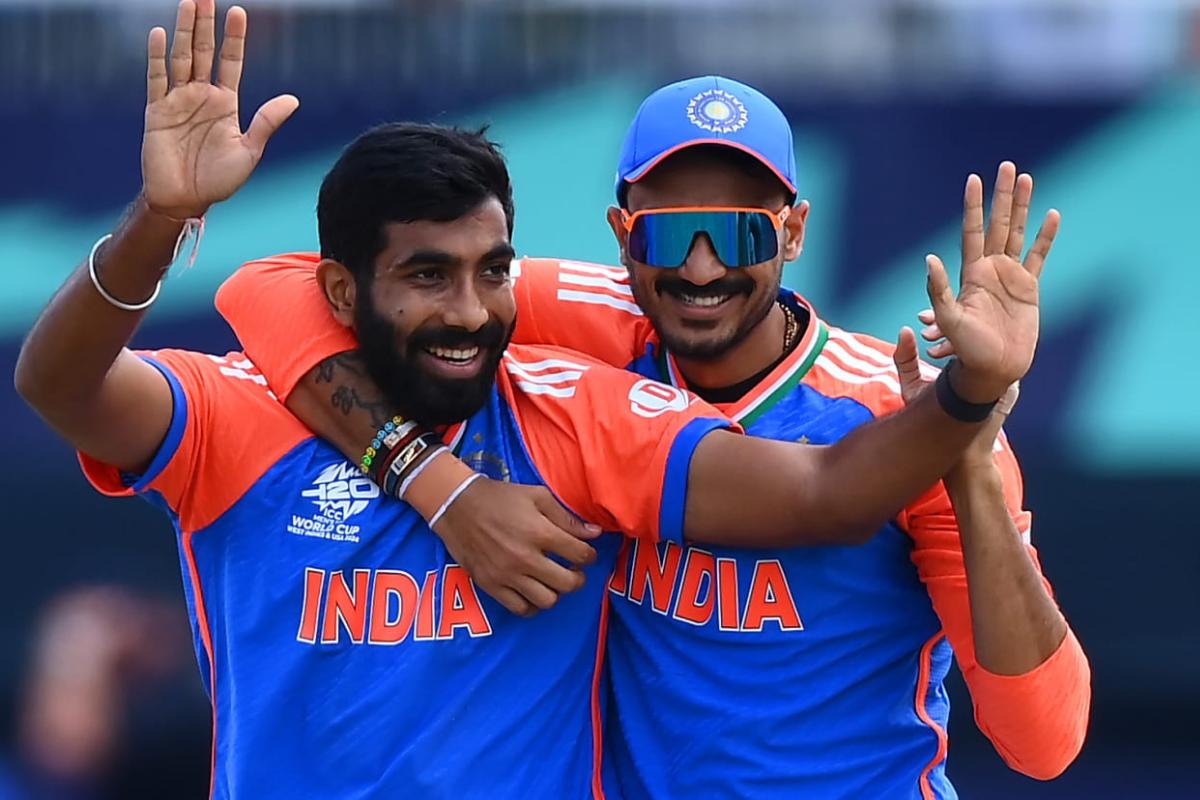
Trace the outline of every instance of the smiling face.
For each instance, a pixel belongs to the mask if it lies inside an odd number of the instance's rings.
[[[356,285],[349,309],[360,343],[360,351],[369,372],[391,402],[406,417],[431,425],[459,422],[479,410],[487,400],[501,358],[514,329],[516,309],[508,273],[514,253],[509,243],[505,214],[499,202],[491,198],[460,219],[447,222],[386,223],[384,230],[386,246],[374,261],[374,271],[366,286]]]
[[[685,262],[677,269],[654,267],[631,260],[628,254],[627,235],[621,222],[620,209],[609,209],[609,221],[621,245],[623,262],[629,271],[635,299],[654,326],[664,344],[678,356],[701,360],[719,358],[744,340],[768,316],[779,292],[784,263],[799,255],[808,206],[802,204],[788,218],[779,232],[780,250],[774,259],[747,267],[728,269],[718,258],[706,235],[697,235]],[[723,146],[697,146],[672,155],[627,190],[627,207],[630,213],[645,209],[692,207],[731,207],[762,208],[777,212],[785,206],[789,197],[782,183],[753,157]]]
[[[432,426],[464,420],[480,409],[488,398],[502,356],[515,326],[515,303],[509,279],[513,211],[508,174],[500,154],[483,133],[404,122],[370,130],[350,145],[324,180],[317,208],[323,257],[316,275],[337,320],[356,329],[364,365],[391,405],[404,416]]]

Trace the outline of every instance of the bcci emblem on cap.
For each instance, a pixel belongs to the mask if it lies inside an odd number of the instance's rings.
[[[726,91],[718,89],[709,89],[694,96],[689,103],[687,110],[688,116],[691,122],[702,129],[716,133],[726,134],[735,132],[746,126],[748,115],[745,105],[734,95]]]

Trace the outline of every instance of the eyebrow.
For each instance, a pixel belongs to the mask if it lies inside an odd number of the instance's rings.
[[[398,269],[404,269],[415,266],[440,266],[451,267],[459,265],[463,262],[461,258],[445,251],[429,249],[415,251],[402,261],[394,263],[393,268]],[[480,261],[490,261],[502,258],[515,259],[515,251],[510,243],[503,243],[495,246],[481,257]]]

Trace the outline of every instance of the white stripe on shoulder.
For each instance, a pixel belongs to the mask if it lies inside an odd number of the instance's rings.
[[[845,343],[848,348],[857,354],[882,366],[893,367],[892,355],[882,352],[876,348],[864,342],[854,335],[842,329],[830,328],[829,337]]]
[[[559,272],[560,283],[601,288],[626,296],[632,297],[632,288],[626,283],[621,283],[602,277],[582,275],[566,272]]]
[[[559,261],[560,275],[564,272],[570,272],[581,274],[602,276],[618,282],[628,283],[628,273],[624,268],[570,261]]]
[[[852,355],[843,348],[843,340],[835,340],[830,336],[822,352],[833,356],[846,367],[867,375],[887,375],[894,378],[898,377],[894,364],[889,363],[887,367],[864,360]]]
[[[882,384],[898,396],[901,392],[899,383],[894,379],[886,375],[865,376],[852,373],[843,368],[836,362],[822,355],[816,359],[815,366],[822,369],[833,377],[846,383],[860,385],[875,383]]]
[[[559,387],[533,383],[518,380],[515,384],[528,394],[542,394],[562,398],[569,398],[574,396],[576,391],[576,386],[563,387]]]
[[[507,353],[504,359],[509,363],[530,372],[535,372],[551,368],[561,368],[584,371],[588,370],[591,365],[553,358],[530,363],[526,362],[522,362]]]
[[[510,269],[509,276],[511,280],[515,280],[519,278],[521,274],[521,270],[522,258],[513,258],[510,263]]]
[[[579,370],[568,370],[535,374],[528,372],[513,364],[508,364],[506,369],[513,375],[531,383],[548,385],[576,381],[582,377],[583,371]]]
[[[568,302],[575,302],[608,306],[628,313],[635,316],[643,316],[642,311],[635,303],[596,292],[559,289],[557,293],[557,299]]]

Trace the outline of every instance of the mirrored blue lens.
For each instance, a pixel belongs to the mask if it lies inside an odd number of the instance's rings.
[[[633,260],[655,267],[676,268],[682,266],[699,234],[706,235],[720,261],[728,268],[746,267],[772,260],[778,254],[778,238],[771,216],[765,211],[688,211],[643,214],[635,220],[628,240],[629,255]]]

